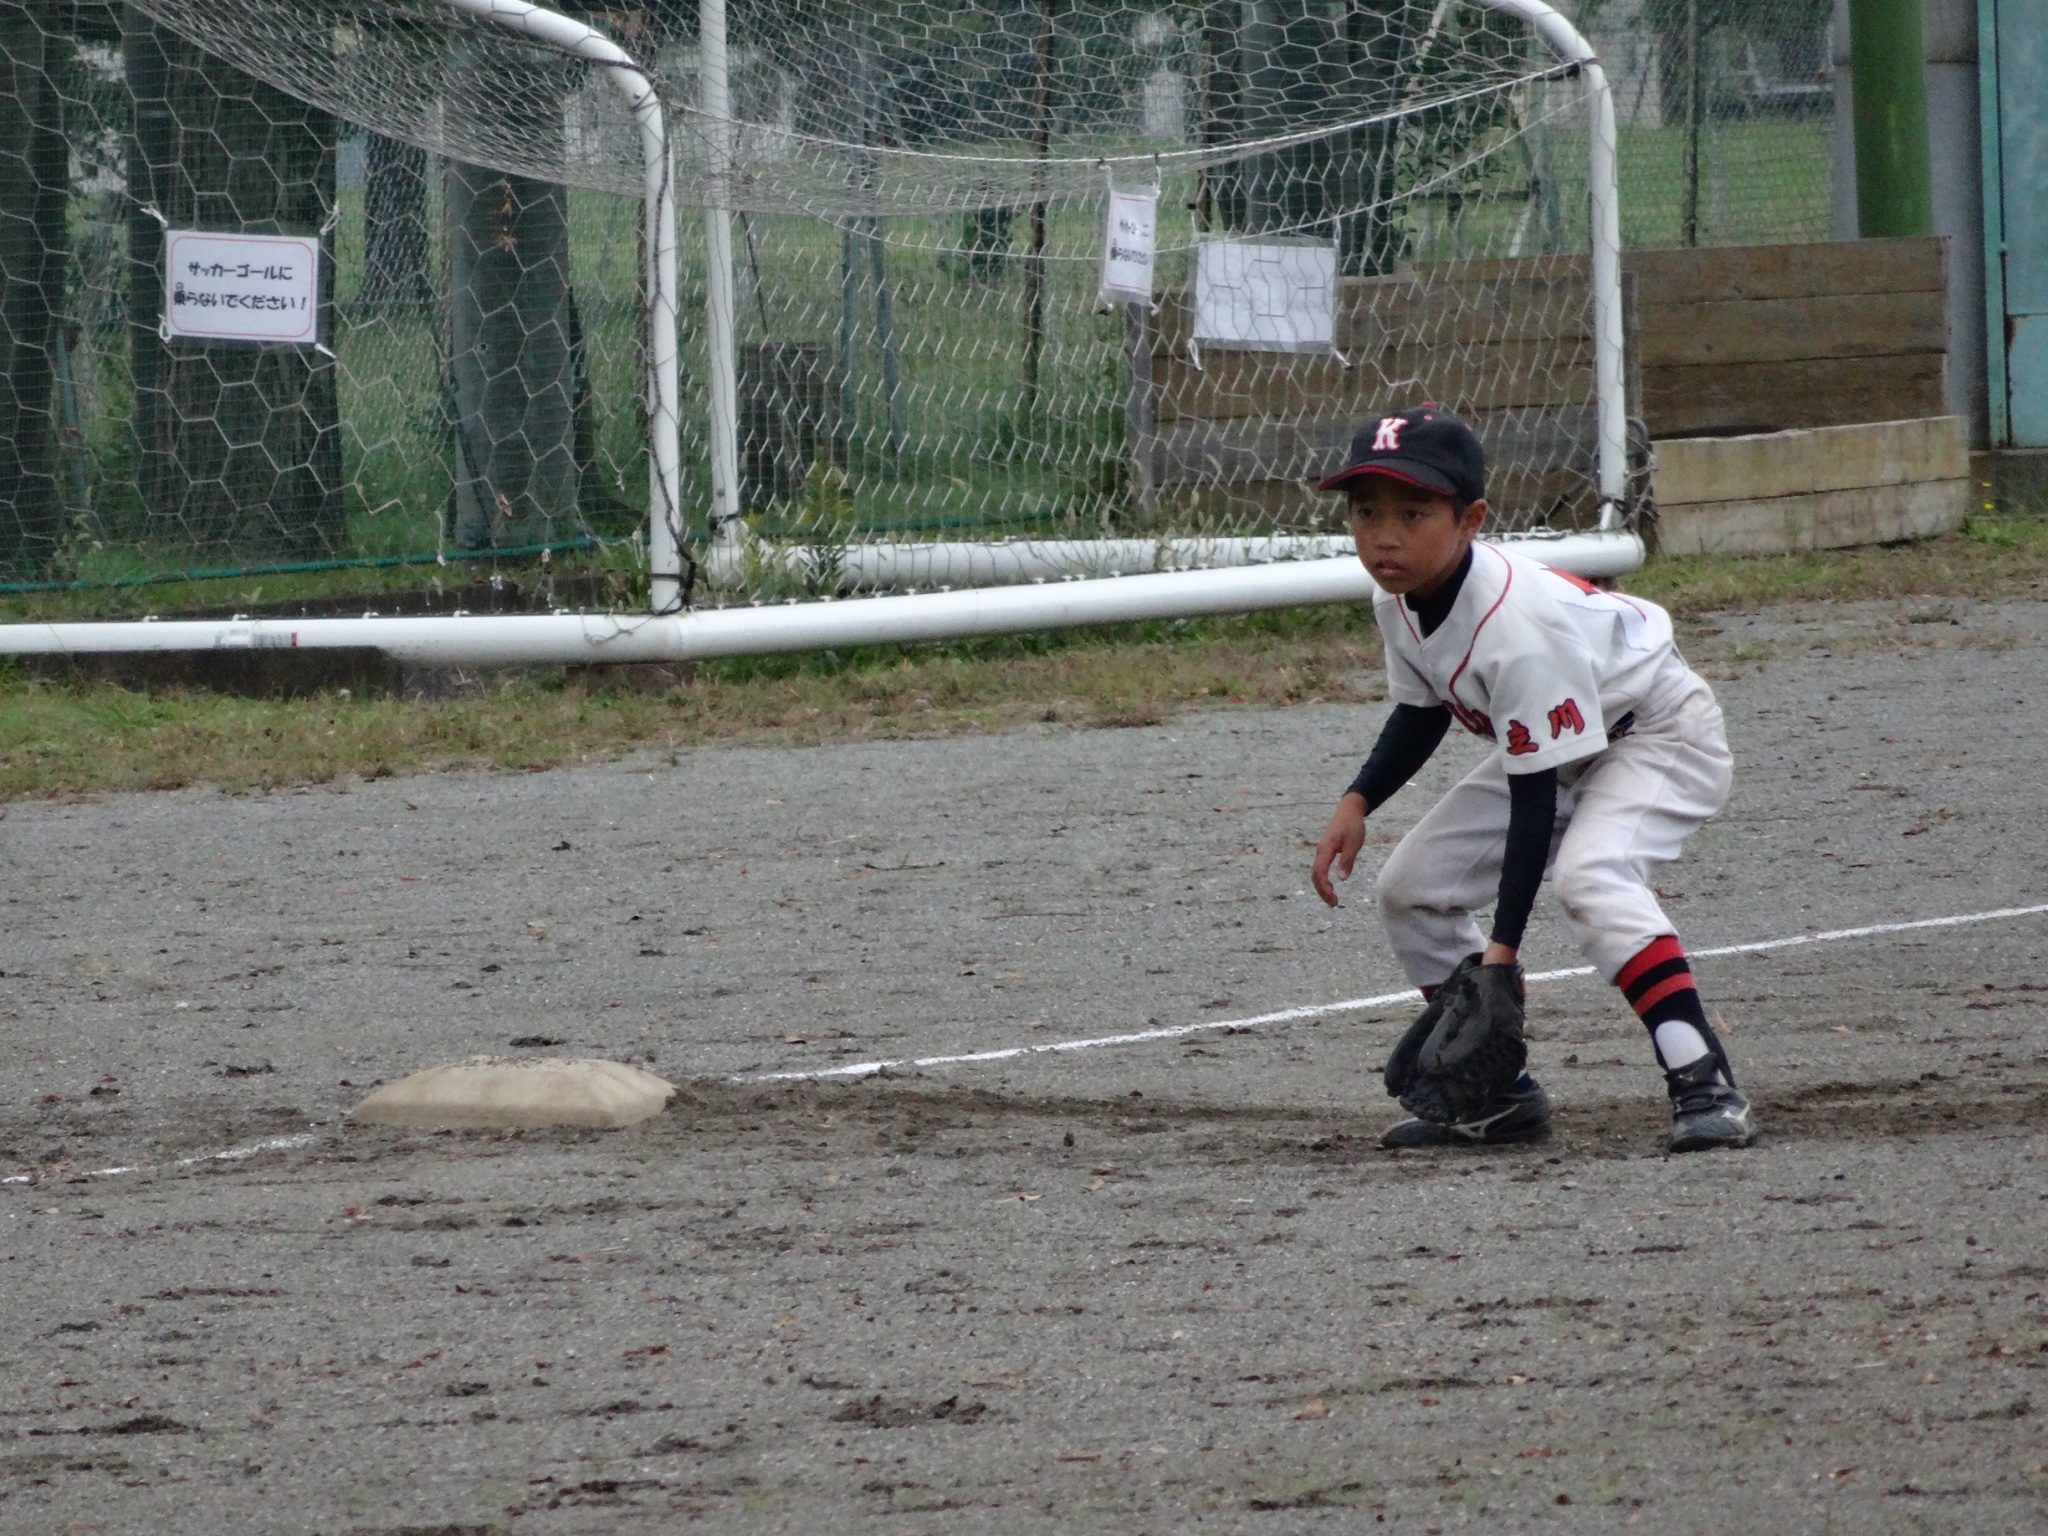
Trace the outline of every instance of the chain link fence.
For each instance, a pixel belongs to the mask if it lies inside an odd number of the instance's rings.
[[[581,66],[444,27],[426,44],[443,114],[461,107],[539,161],[518,174],[427,151],[418,122],[389,138],[343,120],[377,121],[375,99],[309,105],[128,7],[7,0],[0,21],[0,604],[14,616],[256,607],[314,596],[375,609],[379,595],[439,583],[458,604],[476,571],[578,574],[563,600],[629,605],[642,599],[646,469],[640,210],[627,177],[587,170],[607,129]],[[1563,88],[1502,73],[1502,43],[1456,8],[1250,0],[1192,5],[983,0],[978,5],[845,7],[898,28],[842,81],[831,197],[765,196],[737,218],[743,503],[763,534],[973,538],[1050,531],[1261,531],[1302,517],[1271,499],[1163,494],[1133,434],[1164,430],[1132,397],[1134,338],[1094,297],[1105,177],[1075,150],[1070,182],[1033,185],[1031,136],[1059,131],[1170,155],[1215,141],[1217,48],[1237,49],[1232,104],[1245,137],[1317,120],[1335,90],[1399,101],[1401,45],[1459,35],[1469,80],[1494,93],[1425,146],[1390,129],[1162,176],[1160,283],[1183,287],[1205,230],[1319,233],[1337,219],[1345,274],[1421,277],[1449,261],[1584,249],[1584,124],[1557,104]],[[1583,0],[1575,18],[1609,65],[1618,99],[1623,241],[1635,247],[1824,239],[1833,108],[1827,6],[1808,0]],[[166,339],[165,239],[180,228],[298,235],[320,242],[318,348]],[[778,132],[823,111],[802,98],[818,62],[774,57],[779,36],[830,40],[816,7],[735,5],[737,111],[772,155]],[[1020,158],[980,173],[947,168],[943,194],[895,212],[844,193],[868,151],[939,141],[964,120]],[[335,57],[412,45],[418,14],[330,2],[264,16]],[[685,507],[704,505],[703,266],[684,200]],[[613,31],[686,101],[695,57],[691,14],[608,12]],[[493,69],[560,74],[538,110],[495,89]],[[1320,35],[1394,39],[1352,47],[1344,80],[1315,75]],[[1357,374],[1358,399],[1429,382],[1395,368]],[[1232,388],[1256,403],[1289,383],[1252,369]],[[1562,379],[1580,363],[1556,356],[1530,366]]]
[[[1831,8],[1826,0],[1584,0],[1577,19],[1614,76],[1619,124],[1624,243],[1632,247],[1785,243],[1829,238],[1831,153],[1835,110]]]

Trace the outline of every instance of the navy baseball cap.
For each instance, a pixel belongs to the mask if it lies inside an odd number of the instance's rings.
[[[1480,441],[1460,419],[1439,407],[1427,404],[1400,413],[1381,417],[1362,426],[1355,435],[1344,467],[1316,485],[1319,491],[1340,490],[1365,475],[1382,475],[1446,497],[1461,506],[1485,497],[1484,457]]]

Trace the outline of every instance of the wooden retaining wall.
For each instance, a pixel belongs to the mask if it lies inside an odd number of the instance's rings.
[[[1590,311],[1584,258],[1528,258],[1423,265],[1393,276],[1341,281],[1335,357],[1205,349],[1196,367],[1187,291],[1168,291],[1143,354],[1151,364],[1135,403],[1142,470],[1161,508],[1227,522],[1254,517],[1295,525],[1331,525],[1339,509],[1305,484],[1337,464],[1358,422],[1389,407],[1437,399],[1473,421],[1496,468],[1492,501],[1514,521],[1582,527],[1593,511]],[[1624,263],[1632,409],[1652,438],[1711,437],[1940,415],[1947,344],[1944,316],[1945,241],[1901,239],[1799,245],[1629,252]]]
[[[1643,386],[1640,409],[1653,439],[1719,436],[1940,416],[1948,343],[1945,315],[1945,241],[1938,237],[1628,253],[1623,266],[1637,282]]]
[[[1658,444],[1655,482],[1658,544],[1665,553],[1755,555],[1898,541],[1949,532],[1963,525],[1971,500],[1967,423],[1959,416],[1933,416],[1899,421],[1796,429],[1746,436],[1669,440]]]
[[[1306,484],[1337,465],[1360,422],[1390,405],[1436,400],[1460,412],[1479,433],[1495,470],[1490,499],[1525,522],[1548,518],[1559,527],[1584,524],[1593,509],[1588,473],[1596,437],[1591,405],[1593,368],[1586,279],[1563,263],[1522,263],[1469,272],[1456,265],[1425,267],[1391,276],[1343,279],[1339,287],[1335,357],[1191,347],[1189,305],[1184,291],[1166,294],[1151,345],[1150,461],[1157,498],[1183,522],[1191,512],[1224,523],[1252,515],[1298,526],[1329,522],[1341,509]]]

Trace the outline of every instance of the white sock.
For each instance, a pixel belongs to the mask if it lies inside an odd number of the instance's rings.
[[[1665,1070],[1672,1071],[1685,1067],[1710,1054],[1710,1048],[1701,1033],[1692,1023],[1682,1020],[1668,1020],[1657,1025],[1653,1033],[1654,1048]]]

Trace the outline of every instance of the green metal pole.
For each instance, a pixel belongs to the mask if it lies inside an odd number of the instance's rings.
[[[1931,235],[1932,219],[1924,55],[1922,0],[1849,0],[1854,131],[1859,233],[1864,238]]]

